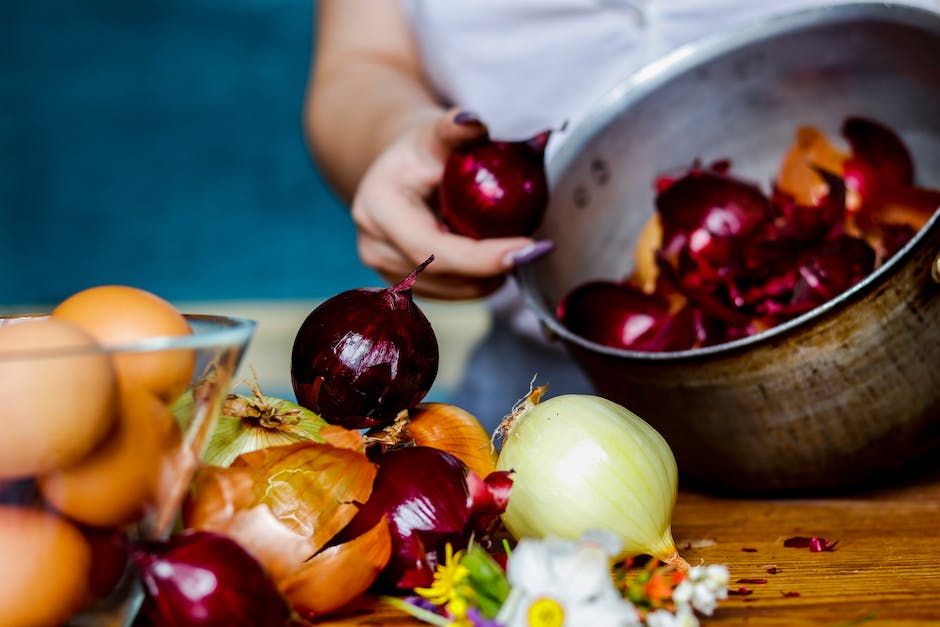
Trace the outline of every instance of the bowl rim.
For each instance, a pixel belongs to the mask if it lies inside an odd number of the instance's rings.
[[[799,10],[755,21],[729,33],[712,35],[682,46],[660,59],[640,68],[606,93],[588,115],[566,129],[557,147],[548,157],[546,169],[551,191],[582,149],[628,108],[673,78],[741,47],[806,27],[862,19],[879,19],[886,22],[905,24],[940,35],[940,14],[911,5],[859,2]],[[679,351],[639,351],[616,348],[593,342],[568,330],[547,307],[541,294],[535,296],[535,263],[516,268],[513,272],[524,301],[550,333],[570,343],[608,357],[650,362],[671,362],[692,360],[732,353],[770,342],[832,311],[848,305],[897,272],[919,244],[940,225],[940,206],[926,224],[898,251],[868,276],[832,299],[790,320],[755,334],[719,344]]]
[[[94,354],[146,353],[180,349],[200,349],[217,347],[247,345],[253,337],[257,324],[256,320],[228,315],[182,313],[192,329],[192,334],[173,336],[156,336],[142,339],[137,341],[66,348],[49,347],[41,349],[28,349],[12,351],[0,351],[0,362],[26,359]],[[36,320],[51,318],[50,313],[21,313],[0,316],[0,327]]]

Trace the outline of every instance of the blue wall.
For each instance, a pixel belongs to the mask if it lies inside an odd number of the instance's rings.
[[[312,35],[312,7],[309,0],[23,0],[3,3],[0,34],[0,305],[55,302],[78,289],[101,283],[125,283],[151,290],[173,300],[322,298],[352,287],[381,284],[379,278],[360,264],[355,254],[354,234],[347,212],[319,178],[302,142],[300,111]]]

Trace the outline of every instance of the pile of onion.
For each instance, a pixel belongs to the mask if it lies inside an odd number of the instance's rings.
[[[594,280],[575,287],[560,300],[555,314],[567,328],[589,340],[616,348],[641,351],[675,351],[719,344],[752,335],[812,310],[855,285],[903,247],[940,207],[940,191],[916,186],[909,149],[892,130],[872,120],[852,116],[845,121],[841,132],[851,148],[846,152],[835,147],[814,127],[800,127],[795,143],[785,156],[769,196],[756,185],[732,176],[727,159],[705,166],[698,163],[677,175],[662,175],[656,180],[656,211],[641,236],[636,252],[636,271],[621,281]]]

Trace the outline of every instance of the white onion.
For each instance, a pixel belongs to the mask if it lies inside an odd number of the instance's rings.
[[[648,555],[683,569],[689,567],[676,550],[671,530],[671,518],[677,495],[678,473],[673,453],[661,435],[647,423],[623,406],[598,396],[575,394],[563,395],[539,402],[544,388],[536,388],[507,421],[504,440],[497,464],[498,470],[512,470],[513,489],[502,521],[515,538],[552,536],[575,539],[592,529],[607,529],[622,538],[623,550],[618,559],[639,555]]]

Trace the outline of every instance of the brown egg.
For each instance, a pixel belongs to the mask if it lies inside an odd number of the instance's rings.
[[[115,429],[91,454],[76,465],[47,474],[39,479],[40,490],[49,504],[76,521],[99,527],[125,524],[139,519],[153,502],[153,487],[157,479],[164,451],[163,442],[174,418],[167,407],[149,391],[138,387],[120,390],[119,417]]]
[[[6,627],[33,627],[39,625],[61,625],[85,604],[91,563],[91,547],[79,530],[57,515],[37,509],[8,505],[0,505],[0,605],[0,623]]]
[[[165,336],[191,335],[191,328],[182,314],[168,302],[152,293],[133,287],[118,285],[104,285],[90,288],[74,294],[58,305],[52,312],[53,317],[71,321],[83,327],[103,345],[112,346],[131,344],[143,339]],[[125,387],[144,386],[165,401],[173,400],[185,390],[189,383],[195,367],[195,351],[186,349],[168,351],[164,350],[115,355],[118,375]]]
[[[0,439],[0,480],[41,474],[74,463],[87,454],[108,432],[113,424],[115,401],[115,375],[111,356],[97,351],[94,339],[79,327],[66,321],[49,318],[37,318],[0,326],[0,417],[3,423],[3,435]]]

